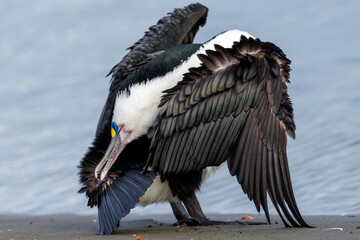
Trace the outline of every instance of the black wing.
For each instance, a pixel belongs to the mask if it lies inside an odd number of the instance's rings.
[[[286,84],[289,80],[290,62],[282,51],[272,43],[242,37],[240,42],[236,42],[231,49],[225,49],[215,44],[215,51],[208,50],[205,55],[198,55],[203,65],[198,68],[190,69],[181,82],[175,87],[167,91],[160,105],[161,111],[153,126],[149,131],[148,136],[152,137],[151,154],[148,163],[153,170],[157,171],[164,177],[169,175],[197,171],[209,166],[218,166],[227,159],[231,175],[236,176],[244,191],[255,204],[259,212],[261,206],[270,222],[267,205],[267,192],[286,226],[289,226],[281,214],[280,208],[292,226],[308,226],[301,216],[294,197],[287,160],[286,148],[287,140],[286,131],[290,136],[295,137],[295,124],[293,120],[293,108],[287,92]],[[295,218],[289,213],[288,207]]]
[[[108,126],[110,122],[117,92],[121,83],[130,73],[138,68],[156,55],[170,48],[178,46],[183,44],[192,43],[193,39],[199,28],[205,24],[208,10],[206,7],[200,4],[192,4],[181,9],[176,9],[167,16],[159,20],[157,24],[151,27],[145,34],[146,35],[129,48],[130,52],[122,59],[122,61],[113,67],[109,74],[113,74],[108,97],[99,120],[96,133],[98,135],[104,126]]]

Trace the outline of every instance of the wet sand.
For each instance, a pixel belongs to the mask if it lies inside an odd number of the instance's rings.
[[[160,239],[185,239],[189,240],[206,239],[254,239],[258,240],[265,239],[343,239],[360,239],[360,215],[350,216],[304,216],[305,220],[316,228],[285,228],[277,216],[272,216],[272,225],[242,225],[235,223],[229,223],[225,225],[208,226],[204,227],[192,226],[174,226],[175,218],[170,215],[131,215],[122,220],[119,230],[110,236],[100,236],[96,235],[98,227],[97,216],[82,216],[67,214],[65,215],[29,216],[19,215],[0,215],[0,239],[24,239],[28,240],[53,239],[124,239],[129,239],[134,240],[141,237],[141,240]],[[232,221],[241,220],[239,219],[247,214],[240,215],[208,214],[210,218],[215,220]],[[252,215],[255,221],[264,221],[265,219],[263,215]]]

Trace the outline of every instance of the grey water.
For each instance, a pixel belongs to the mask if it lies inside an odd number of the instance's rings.
[[[76,194],[79,187],[77,165],[93,139],[98,119],[107,95],[110,79],[104,76],[127,53],[126,49],[142,37],[144,32],[160,18],[177,7],[188,5],[192,1],[84,1],[48,1],[44,0],[24,1],[10,1],[0,0],[0,209],[0,213],[11,213],[37,215],[42,214],[67,213],[85,214],[96,213],[96,209],[87,208],[85,195]],[[222,31],[236,28],[245,30],[264,41],[270,41],[280,46],[292,61],[291,82],[289,92],[294,104],[297,140],[288,139],[288,155],[294,189],[299,207],[303,214],[360,214],[360,48],[360,1],[218,1],[202,1],[209,9],[208,22],[198,33],[194,41],[203,42]],[[256,213],[255,207],[243,193],[235,178],[231,177],[225,165],[210,178],[198,195],[205,212],[226,213]],[[171,213],[169,205],[165,203],[137,209],[132,212],[143,213]]]

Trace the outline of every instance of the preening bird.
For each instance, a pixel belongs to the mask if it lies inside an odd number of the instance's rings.
[[[197,29],[205,24],[208,9],[200,4],[192,4],[182,9],[177,9],[150,28],[143,38],[130,47],[130,51],[110,72],[112,79],[108,96],[99,121],[94,142],[80,163],[80,181],[84,187],[78,192],[86,192],[89,207],[97,206],[100,226],[99,234],[110,234],[118,228],[121,219],[137,204],[146,205],[158,202],[169,201],[177,221],[192,224],[206,225],[212,223],[203,213],[195,194],[211,171],[226,161],[231,175],[236,177],[243,190],[254,203],[259,212],[261,206],[269,223],[267,194],[286,226],[309,227],[302,217],[296,203],[291,182],[286,152],[287,136],[295,137],[295,127],[292,104],[287,91],[289,81],[290,61],[278,46],[256,39],[247,32],[236,30],[222,32],[203,44],[192,44]]]

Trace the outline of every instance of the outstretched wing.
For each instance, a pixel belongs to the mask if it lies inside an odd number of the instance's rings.
[[[157,24],[151,27],[145,34],[146,35],[129,48],[130,52],[122,59],[122,61],[113,67],[109,74],[112,74],[112,79],[107,100],[104,107],[98,123],[96,135],[98,135],[103,128],[103,126],[108,126],[111,119],[112,113],[117,92],[122,82],[129,74],[131,72],[137,69],[142,65],[162,52],[170,48],[178,46],[183,44],[192,43],[193,39],[199,28],[205,24],[208,10],[206,7],[200,4],[192,4],[181,9],[176,9],[167,16],[159,20]]]
[[[295,200],[292,188],[287,160],[286,148],[287,140],[286,131],[290,136],[295,137],[295,124],[293,120],[293,108],[287,92],[286,84],[289,80],[290,61],[281,50],[272,43],[262,42],[258,39],[248,39],[243,36],[240,42],[235,42],[231,49],[225,49],[215,44],[215,51],[208,50],[205,55],[198,55],[202,63],[202,67],[190,69],[181,82],[175,87],[167,91],[162,100],[160,114],[147,135],[152,138],[151,153],[148,163],[153,170],[157,171],[164,177],[169,175],[197,171],[209,166],[217,166],[227,160],[231,175],[236,176],[244,191],[255,204],[259,212],[261,206],[270,222],[267,205],[267,192],[286,226],[289,226],[283,217],[280,208],[292,226],[308,226],[301,216]],[[289,208],[293,216],[289,213]]]

